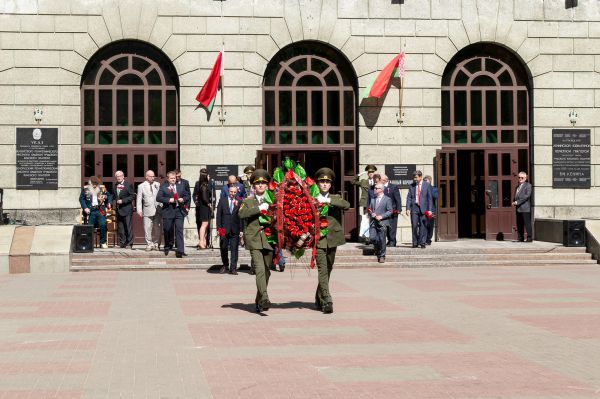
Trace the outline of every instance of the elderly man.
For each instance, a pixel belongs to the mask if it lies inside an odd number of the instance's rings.
[[[392,204],[392,200],[388,197],[384,195],[382,182],[377,182],[374,187],[375,195],[370,201],[368,211],[371,217],[372,221],[370,232],[370,240],[373,242],[376,255],[379,263],[384,263],[386,255],[386,233],[389,228],[389,219],[392,215],[393,211]]]
[[[401,213],[402,208],[402,204],[399,189],[397,185],[390,183],[387,175],[383,174],[381,176],[381,182],[383,185],[383,190],[384,194],[392,200],[392,215],[389,220],[389,228],[387,231],[387,246],[392,247],[396,247],[396,238],[398,218],[398,214]]]
[[[237,177],[233,175],[230,175],[226,184],[222,187],[220,195],[220,200],[221,200],[228,197],[228,191],[229,187],[234,186],[238,188],[238,196],[244,198],[246,197],[246,191],[243,184],[242,183],[238,181]]]
[[[155,175],[152,170],[148,170],[145,174],[145,181],[138,186],[137,199],[137,212],[139,216],[143,218],[143,222],[146,244],[146,251],[159,250],[161,234],[162,216],[162,204],[156,201],[156,196],[160,187],[159,183],[154,181]]]
[[[526,242],[532,242],[533,240],[532,236],[531,217],[531,204],[532,186],[527,180],[527,172],[521,171],[518,175],[519,183],[517,187],[512,205],[516,210],[517,228],[518,242],[525,242],[524,233],[526,230],[527,236]]]
[[[112,194],[116,204],[117,222],[120,248],[124,248],[128,246],[132,249],[134,240],[132,220],[133,212],[133,203],[135,200],[135,192],[131,184],[125,181],[125,177],[122,171],[119,170],[115,172],[116,185]]]
[[[112,199],[110,194],[103,189],[102,183],[100,178],[96,176],[92,176],[86,186],[81,191],[79,200],[82,210],[83,210],[84,222],[92,226],[98,226],[100,234],[100,240],[99,240],[101,248],[106,249],[108,248],[107,239],[107,233],[106,216],[110,209]]]

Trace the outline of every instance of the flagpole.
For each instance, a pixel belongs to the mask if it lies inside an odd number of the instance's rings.
[[[399,112],[398,121],[399,123],[403,123],[403,114],[402,110],[403,104],[403,97],[404,83],[404,79],[402,76],[400,79],[399,99]]]
[[[221,95],[221,111],[220,120],[221,124],[224,124],[225,120],[224,99],[224,41],[222,44],[222,55],[220,77],[221,91],[220,89]]]

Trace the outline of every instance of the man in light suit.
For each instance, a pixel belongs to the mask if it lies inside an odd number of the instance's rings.
[[[370,235],[370,239],[374,244],[375,252],[379,263],[384,263],[386,254],[386,233],[389,226],[389,219],[392,215],[393,211],[392,199],[384,195],[383,188],[383,183],[379,182],[374,185],[375,196],[369,204],[368,211],[371,217]]]
[[[237,275],[238,248],[241,229],[241,221],[238,214],[239,208],[242,204],[243,198],[238,196],[238,187],[233,185],[228,188],[228,197],[220,200],[217,209],[216,224],[217,222],[217,230],[220,237],[220,252],[223,265],[220,271],[221,275],[227,272],[230,274]],[[227,255],[231,252],[231,258]]]
[[[396,238],[398,218],[398,214],[401,213],[402,207],[401,199],[399,190],[397,185],[390,183],[387,175],[383,174],[381,177],[381,181],[383,184],[383,190],[384,194],[392,200],[392,215],[389,220],[389,228],[387,232],[387,240],[388,238],[387,246],[392,247],[396,247]]]
[[[411,216],[412,234],[412,247],[415,248],[426,248],[428,219],[432,219],[434,210],[431,185],[424,181],[421,170],[418,170],[413,173],[413,182],[409,187],[406,203],[406,215]]]
[[[523,171],[518,173],[519,184],[515,193],[514,200],[512,204],[516,211],[517,226],[518,242],[524,242],[524,229],[527,231],[527,238],[526,242],[532,242],[531,211],[531,204],[532,186],[527,180],[527,174]]]
[[[186,190],[185,184],[176,184],[176,174],[174,171],[167,174],[168,180],[160,188],[157,195],[157,201],[163,204],[163,209],[162,214],[163,218],[164,250],[165,255],[169,255],[169,251],[173,249],[174,234],[175,236],[177,249],[176,254],[176,258],[182,258],[184,251],[184,240],[183,231],[184,219],[188,212],[187,207],[191,197],[189,190]]]
[[[120,247],[124,248],[128,246],[132,249],[134,240],[132,219],[133,213],[133,204],[135,200],[135,191],[131,184],[125,181],[124,173],[119,170],[115,172],[115,176],[117,183],[114,189],[113,198],[116,204],[117,218],[118,231]]]
[[[143,224],[145,235],[145,239],[147,244],[146,251],[159,250],[161,234],[162,218],[162,204],[156,201],[156,196],[160,188],[160,184],[154,181],[155,176],[153,170],[148,170],[145,174],[146,180],[138,186],[137,197],[137,212],[139,216],[143,218]]]

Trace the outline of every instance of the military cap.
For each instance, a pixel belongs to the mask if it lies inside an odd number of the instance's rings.
[[[374,165],[370,164],[365,167],[365,171],[367,171],[369,173],[377,171],[377,167]]]
[[[251,184],[255,184],[259,182],[266,182],[266,183],[270,182],[271,178],[269,174],[266,170],[262,169],[256,169],[253,173],[250,178]]]
[[[255,171],[256,169],[253,165],[249,165],[245,167],[243,171],[244,174],[251,173]]]
[[[315,174],[315,180],[319,181],[320,180],[327,180],[331,181],[335,179],[335,174],[332,169],[325,167],[323,167],[318,170]]]

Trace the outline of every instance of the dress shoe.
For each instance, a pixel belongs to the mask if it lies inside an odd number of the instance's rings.
[[[181,258],[183,257],[181,252],[176,252],[176,258]]]
[[[132,249],[133,251],[133,245],[129,245],[131,251]]]
[[[127,245],[125,244],[120,244],[120,248],[126,248]]]
[[[412,245],[412,248],[416,248],[419,246],[417,245]]]
[[[284,272],[285,268],[285,265],[279,267],[279,272]]]
[[[379,258],[378,261],[378,263],[385,263],[385,258]]]
[[[323,305],[322,309],[323,313],[328,314],[334,313],[333,312],[333,308],[332,303],[327,303]]]
[[[315,299],[315,306],[317,310],[322,310],[322,306],[320,301],[319,299]]]
[[[166,257],[169,253],[169,249],[164,249],[164,253]]]
[[[425,249],[427,247],[425,246],[427,245],[424,244],[420,245],[421,250],[422,249]]]
[[[533,239],[528,238],[525,242],[529,243],[533,242]]]
[[[429,246],[433,243],[431,241],[427,241],[426,244],[428,246]]]
[[[227,273],[227,268],[224,266],[223,265],[220,269],[219,274],[223,274]]]
[[[251,268],[249,272],[250,275],[255,275],[256,273],[255,269],[253,268]]]
[[[238,275],[238,274],[237,270],[232,270],[234,271],[230,271],[230,274],[234,275]]]
[[[261,308],[265,311],[269,310],[272,305],[270,301],[268,299],[261,302]]]
[[[108,244],[106,243],[102,244],[101,243],[101,248],[104,249],[108,249]]]
[[[186,257],[188,256],[188,254],[184,252],[181,253],[181,254]]]

